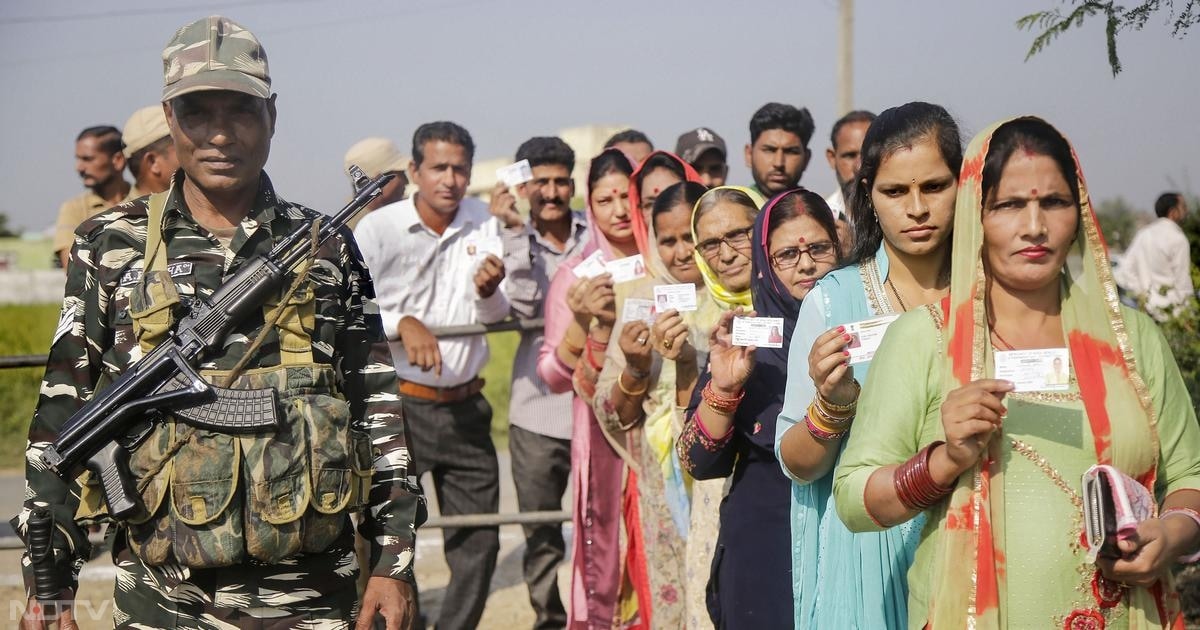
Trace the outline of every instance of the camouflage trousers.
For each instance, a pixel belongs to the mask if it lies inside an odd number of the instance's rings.
[[[148,566],[135,556],[124,542],[123,532],[115,536],[113,556],[116,573],[114,592],[114,628],[258,629],[350,629],[359,604],[356,583],[359,570],[351,533],[348,527],[338,541],[324,552],[293,557],[276,564],[249,562],[236,566],[214,569],[191,569],[177,565]]]

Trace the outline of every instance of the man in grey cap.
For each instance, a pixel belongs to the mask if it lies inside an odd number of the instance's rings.
[[[407,433],[395,373],[378,315],[365,304],[374,293],[370,278],[349,230],[342,230],[313,253],[286,293],[264,308],[264,318],[241,323],[226,339],[224,348],[199,367],[207,380],[235,388],[275,388],[278,401],[275,431],[234,435],[181,424],[169,412],[149,423],[145,437],[128,451],[131,479],[141,491],[142,514],[118,524],[112,552],[115,571],[114,626],[144,628],[344,628],[360,610],[357,627],[366,630],[382,615],[388,628],[408,628],[413,616],[412,560],[422,498],[408,471]],[[49,509],[55,522],[49,566],[39,563],[39,571],[64,587],[53,610],[67,628],[80,567],[90,551],[84,524],[107,518],[93,485],[82,479],[80,495],[41,464],[41,454],[85,400],[159,343],[191,303],[217,289],[224,278],[321,214],[279,198],[264,170],[277,116],[266,56],[256,36],[225,17],[212,16],[180,28],[164,51],[163,107],[181,165],[169,191],[128,202],[80,226],[68,268],[64,304],[30,431],[25,504],[12,526],[25,538],[32,508]],[[360,600],[350,512],[361,510],[360,531],[369,544],[369,579]],[[32,599],[21,624],[42,628],[47,609]],[[22,559],[27,589],[36,582],[28,554]]]
[[[372,178],[385,174],[394,174],[394,178],[384,186],[380,195],[368,203],[364,211],[357,216],[350,224],[351,229],[368,213],[389,204],[404,200],[408,181],[405,169],[409,161],[408,157],[403,156],[392,141],[382,137],[370,137],[359,141],[349,148],[344,157],[344,170],[348,171],[351,165],[356,165]],[[355,182],[351,181],[352,189]]]
[[[699,127],[683,134],[677,139],[675,154],[691,165],[698,173],[703,184],[710,188],[725,185],[728,172],[726,142],[709,128]]]
[[[158,104],[145,107],[134,112],[125,124],[122,139],[125,145],[123,151],[127,167],[135,181],[129,199],[135,199],[147,194],[162,192],[169,188],[172,177],[180,166],[162,105]]]

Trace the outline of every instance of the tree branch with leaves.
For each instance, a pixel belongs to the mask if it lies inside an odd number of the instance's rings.
[[[1200,23],[1200,0],[1145,0],[1136,6],[1127,8],[1112,1],[1080,0],[1065,0],[1066,6],[1032,13],[1019,19],[1016,24],[1020,30],[1040,31],[1034,39],[1026,56],[1026,61],[1045,49],[1056,38],[1073,28],[1081,26],[1087,19],[1099,16],[1104,19],[1108,61],[1114,77],[1122,70],[1117,50],[1117,37],[1119,32],[1127,30],[1141,30],[1152,15],[1164,11],[1168,12],[1166,22],[1172,25],[1171,36],[1180,38],[1187,34],[1190,27]]]

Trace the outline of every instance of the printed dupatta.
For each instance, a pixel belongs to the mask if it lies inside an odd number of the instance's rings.
[[[1093,436],[1097,463],[1113,464],[1154,491],[1159,454],[1155,414],[1145,382],[1138,373],[1106,251],[1078,160],[1072,149],[1078,181],[1080,205],[1079,224],[1063,274],[1061,317],[1085,412]],[[1003,603],[1007,601],[1004,523],[1004,481],[1000,461],[1009,441],[997,432],[980,463],[959,478],[941,527],[940,547],[934,558],[928,614],[929,628],[936,630],[968,628],[989,630],[1007,627]],[[987,376],[985,367],[990,345],[985,299],[986,281],[982,257],[982,170],[992,136],[1005,120],[984,129],[970,144],[961,171],[955,216],[951,289],[945,314],[948,344],[942,385],[945,393]],[[1171,586],[1160,581],[1151,589],[1131,588],[1127,595],[1130,629],[1168,627],[1181,621]],[[1080,611],[1088,621],[1097,621],[1090,610]],[[1071,610],[1063,611],[1068,627],[1072,627]],[[1148,433],[1153,439],[1121,439]]]

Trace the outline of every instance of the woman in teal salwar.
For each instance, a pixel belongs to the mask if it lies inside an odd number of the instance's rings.
[[[862,147],[863,161],[849,202],[856,238],[847,265],[827,275],[816,285],[801,308],[789,352],[788,381],[784,404],[777,423],[775,448],[784,471],[792,480],[792,549],[795,628],[904,628],[907,623],[907,575],[923,523],[915,520],[881,533],[853,534],[839,520],[833,506],[832,471],[853,421],[830,426],[808,412],[818,398],[830,409],[854,408],[860,384],[867,379],[869,362],[849,367],[843,324],[905,311],[943,298],[948,290],[949,249],[958,173],[962,162],[962,142],[954,119],[941,106],[916,102],[885,110],[869,128]]]

